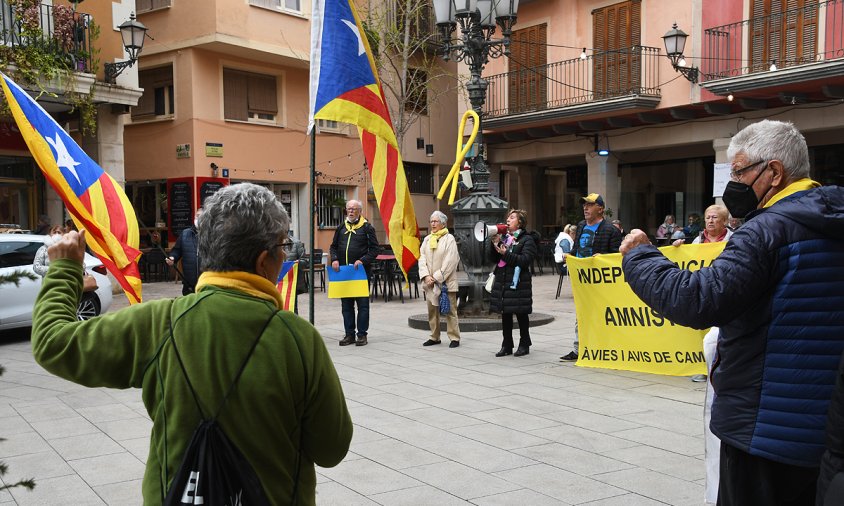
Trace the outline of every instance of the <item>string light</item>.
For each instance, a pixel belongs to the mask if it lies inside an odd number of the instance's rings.
[[[769,70],[773,72],[778,70],[776,63],[776,59],[772,60]]]
[[[728,101],[732,102],[734,99],[734,97],[732,93],[728,93],[727,98]]]
[[[587,58],[586,48],[584,47],[580,55],[580,59],[582,60],[586,60]]]

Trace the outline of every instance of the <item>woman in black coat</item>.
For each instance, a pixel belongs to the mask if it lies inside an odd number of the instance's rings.
[[[513,354],[513,315],[515,314],[519,324],[520,340],[515,356],[528,355],[531,342],[529,330],[529,315],[532,311],[532,292],[530,268],[537,252],[537,246],[533,237],[526,232],[527,218],[526,212],[522,210],[511,210],[507,218],[508,233],[502,236],[498,234],[492,238],[492,256],[497,262],[493,286],[490,296],[490,311],[502,314],[503,339],[501,348],[495,357],[500,357]]]

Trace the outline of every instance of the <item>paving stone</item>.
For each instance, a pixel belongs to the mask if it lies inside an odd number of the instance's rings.
[[[69,461],[70,466],[89,484],[93,486],[118,483],[133,480],[142,479],[144,472],[144,465],[136,458],[128,452],[77,459]]]

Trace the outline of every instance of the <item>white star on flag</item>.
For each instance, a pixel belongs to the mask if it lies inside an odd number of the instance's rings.
[[[354,34],[358,41],[358,56],[365,54],[365,47],[362,40],[360,33],[356,24],[347,20],[341,20]]]
[[[59,168],[63,167],[70,171],[75,178],[76,178],[80,185],[82,184],[75,167],[81,163],[75,161],[70,155],[61,138],[57,132],[55,135],[55,140],[45,136],[46,141],[53,147],[56,152],[56,163]]]

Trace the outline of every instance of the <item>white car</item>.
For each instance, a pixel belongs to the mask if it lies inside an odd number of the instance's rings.
[[[36,252],[47,242],[48,236],[40,235],[0,233],[0,275],[8,275],[17,271],[29,272],[35,279],[22,278],[18,287],[13,283],[0,284],[0,330],[31,326],[34,303],[41,287],[42,279],[33,269],[33,262]],[[112,286],[102,262],[94,256],[85,253],[85,270],[95,278],[98,287],[95,291],[84,292],[77,310],[77,319],[82,320],[90,319],[108,310],[112,301]]]

